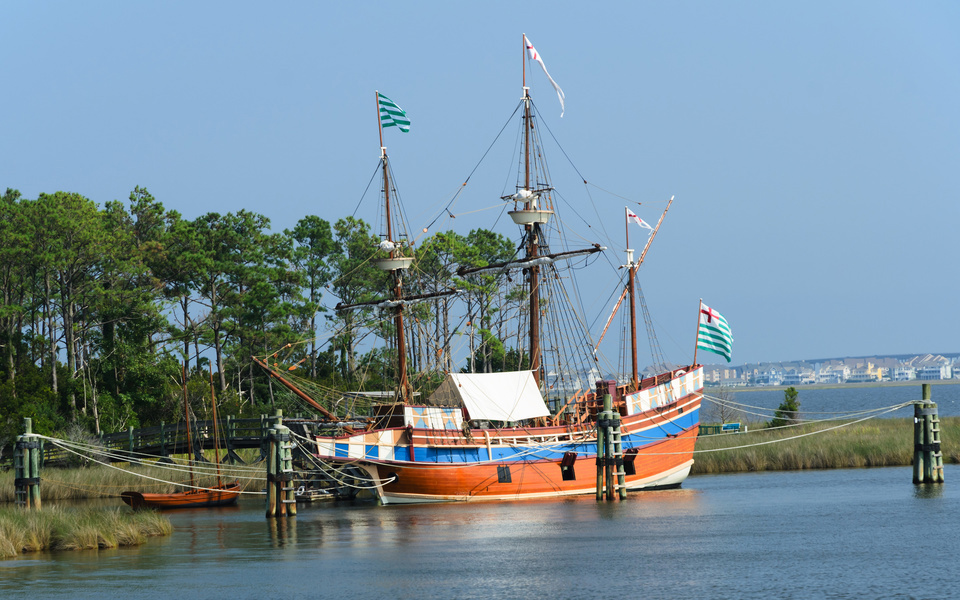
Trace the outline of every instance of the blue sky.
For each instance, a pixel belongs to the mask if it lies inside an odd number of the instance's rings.
[[[565,116],[541,71],[527,74],[535,102],[564,152],[548,149],[555,184],[570,206],[609,220],[593,231],[621,262],[624,197],[647,221],[655,221],[670,195],[677,197],[641,271],[641,281],[666,358],[679,362],[692,359],[698,298],[724,313],[734,330],[734,363],[838,356],[960,351],[956,238],[960,164],[960,4],[948,2],[491,2],[475,3],[30,2],[1,4],[0,186],[18,189],[28,198],[59,190],[78,192],[99,203],[125,198],[137,184],[187,217],[246,209],[267,215],[278,232],[310,213],[332,221],[353,213],[378,162],[374,89],[400,103],[414,124],[409,135],[388,130],[386,142],[412,229],[420,229],[441,213],[517,105],[521,84],[521,34],[526,32],[567,97]],[[501,160],[476,174],[452,208],[458,219],[438,222],[434,229],[488,227],[496,212],[476,210],[498,204],[513,142]],[[602,301],[609,297],[609,272],[591,281]],[[602,321],[609,306],[589,305]],[[562,153],[590,183],[585,187]]]

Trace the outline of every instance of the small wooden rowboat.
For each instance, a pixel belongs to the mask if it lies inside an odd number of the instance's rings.
[[[143,493],[132,491],[123,492],[120,497],[128,505],[135,509],[147,508],[164,509],[223,506],[235,503],[240,493],[240,482],[235,482],[208,489],[194,489],[183,492],[165,493]]]

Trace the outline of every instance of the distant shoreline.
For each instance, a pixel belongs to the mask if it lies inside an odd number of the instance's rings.
[[[703,389],[712,390],[723,389],[734,393],[745,392],[778,391],[782,391],[792,386],[799,391],[817,389],[850,389],[857,388],[922,386],[922,384],[941,385],[960,385],[960,380],[956,379],[947,380],[931,380],[925,381],[917,380],[890,382],[875,382],[832,384],[803,384],[791,386],[784,385],[770,386],[723,386],[705,385]]]

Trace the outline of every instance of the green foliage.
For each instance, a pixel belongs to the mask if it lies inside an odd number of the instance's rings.
[[[784,392],[784,400],[775,412],[774,417],[770,422],[770,427],[779,427],[799,423],[798,414],[800,407],[800,402],[798,398],[798,391],[793,387],[788,387]]]
[[[182,421],[182,364],[188,363],[188,400],[193,413],[204,416],[209,407],[211,370],[219,409],[235,415],[257,415],[284,400],[250,356],[269,356],[286,367],[297,365],[310,381],[332,387],[389,390],[395,386],[398,357],[390,342],[398,335],[393,315],[371,307],[317,316],[324,304],[368,302],[390,296],[392,275],[373,266],[380,240],[365,221],[349,216],[332,223],[313,215],[302,218],[292,230],[271,234],[269,219],[253,212],[209,213],[191,220],[165,208],[147,189],[137,186],[126,201],[110,201],[101,206],[76,192],[58,191],[29,200],[11,188],[0,197],[0,453],[21,433],[23,416],[31,416],[35,431],[49,435],[78,429],[92,433]],[[516,334],[506,334],[506,313],[521,313],[522,281],[513,284],[505,273],[456,276],[458,266],[483,266],[512,259],[516,248],[507,238],[480,228],[465,236],[450,232],[438,232],[416,245],[416,265],[402,274],[405,295],[441,292],[457,286],[463,293],[405,307],[404,329],[408,342],[409,374],[419,389],[428,389],[452,369],[451,346],[465,313],[471,324],[469,346],[477,371],[498,371],[528,367],[528,356],[506,343],[518,344]],[[331,332],[328,343],[316,342],[321,329]]]
[[[379,239],[373,235],[368,224],[353,217],[346,217],[337,221],[334,226],[336,251],[329,257],[336,275],[329,283],[332,291],[342,304],[351,304],[373,300],[381,296],[387,289],[387,274],[371,264]],[[346,380],[355,376],[357,369],[357,345],[367,321],[373,313],[372,309],[341,310],[329,317],[338,333],[332,342],[340,354],[340,375]]]
[[[60,409],[59,400],[48,384],[48,377],[44,375],[43,371],[34,365],[22,365],[14,382],[7,379],[0,384],[0,449],[11,448],[17,436],[23,434],[23,419],[29,416],[32,420],[32,428],[35,433],[50,435],[66,425],[66,416]]]

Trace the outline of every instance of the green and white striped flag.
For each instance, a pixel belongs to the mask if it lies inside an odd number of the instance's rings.
[[[731,362],[733,336],[725,318],[718,312],[705,305],[701,300],[697,341],[697,348],[723,356],[727,362]]]
[[[405,113],[397,104],[384,95],[377,92],[381,123],[381,127],[386,127],[397,126],[403,132],[409,132],[410,122]]]

